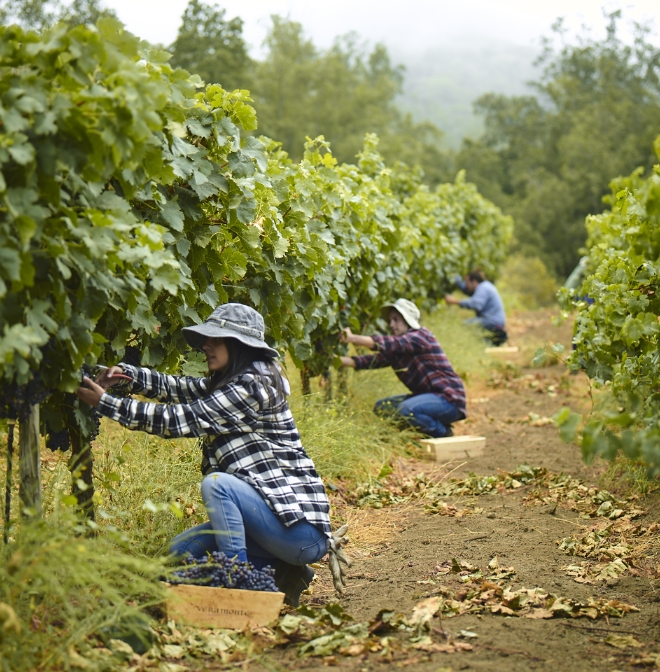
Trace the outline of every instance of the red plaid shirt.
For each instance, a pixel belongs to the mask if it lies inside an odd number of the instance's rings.
[[[378,350],[378,354],[353,357],[357,369],[380,368],[391,366],[398,377],[414,395],[429,393],[440,395],[454,405],[465,417],[466,409],[466,399],[464,386],[462,380],[454,370],[436,338],[428,329],[420,328],[398,336],[371,335]]]

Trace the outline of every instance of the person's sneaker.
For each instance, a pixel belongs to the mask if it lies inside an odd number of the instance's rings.
[[[450,426],[449,426],[445,434],[442,438],[445,438],[454,436],[453,428]]]
[[[275,582],[281,592],[285,593],[284,603],[295,608],[299,606],[299,602],[301,593],[308,588],[314,578],[315,574],[311,567],[306,565],[300,566],[292,565],[280,560],[275,567]]]

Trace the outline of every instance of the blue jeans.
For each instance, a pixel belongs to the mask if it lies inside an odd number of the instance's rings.
[[[461,419],[465,416],[452,404],[441,396],[430,393],[415,395],[399,395],[382,399],[376,402],[374,412],[379,415],[390,415],[396,418],[401,419],[430,436],[436,438],[440,438],[446,436],[452,423]]]
[[[504,343],[508,340],[508,334],[502,327],[494,325],[483,318],[479,317],[476,317],[465,320],[465,323],[469,325],[475,324],[482,327],[487,333],[485,340],[496,346],[502,345]]]
[[[202,496],[210,521],[194,527],[176,536],[170,544],[170,553],[177,555],[189,554],[195,557],[202,557],[213,551],[221,551],[230,557],[238,556],[239,561],[250,560],[258,570],[280,559],[291,565],[303,565],[318,561],[327,553],[328,538],[324,533],[306,520],[299,521],[288,527],[283,524],[255,488],[233,475],[217,472],[205,476],[201,485]]]

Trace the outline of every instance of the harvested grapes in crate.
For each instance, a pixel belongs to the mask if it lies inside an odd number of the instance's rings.
[[[278,591],[274,578],[275,570],[268,566],[259,571],[251,563],[230,558],[220,552],[214,552],[203,558],[191,558],[186,560],[183,567],[174,571],[169,579],[167,605],[168,617],[191,626],[241,629],[247,627],[266,625],[277,618],[283,604],[284,594]]]

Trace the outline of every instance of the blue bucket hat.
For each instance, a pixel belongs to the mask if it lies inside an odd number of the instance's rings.
[[[264,342],[265,326],[263,318],[257,311],[250,307],[239,303],[229,303],[218,306],[204,323],[191,327],[183,327],[182,332],[189,345],[193,348],[200,350],[207,338],[234,338],[249,346],[263,350],[265,355],[275,358],[280,354]]]

